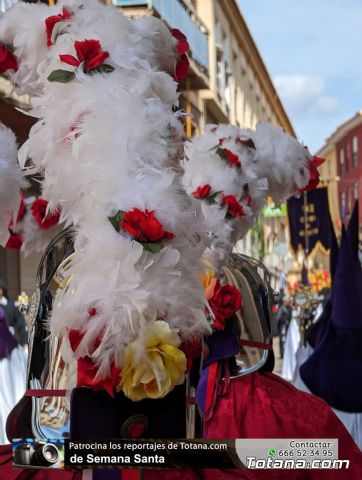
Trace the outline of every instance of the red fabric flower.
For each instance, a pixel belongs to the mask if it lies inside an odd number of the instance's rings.
[[[240,167],[241,165],[240,161],[238,156],[231,151],[231,150],[224,148],[224,153],[225,153],[229,163],[232,166]]]
[[[243,207],[236,198],[235,196],[231,195],[224,195],[223,194],[222,199],[223,204],[227,206],[228,210],[227,209],[227,214],[232,217],[238,217],[240,218],[246,215]]]
[[[18,64],[17,59],[8,49],[5,44],[0,43],[0,73],[4,73],[8,70],[13,70],[15,73],[18,69]]]
[[[114,397],[115,388],[120,380],[121,369],[116,366],[114,361],[112,362],[109,377],[95,380],[98,369],[90,357],[86,356],[78,359],[77,362],[77,387],[88,387],[95,391],[101,390],[105,390],[110,396]],[[74,353],[79,345],[84,335],[77,330],[72,329],[68,333],[70,344]],[[95,349],[100,345],[100,339],[98,338],[95,343]],[[91,312],[89,316],[93,316]]]
[[[186,341],[182,342],[179,348],[185,354],[187,361],[186,371],[189,371],[192,367],[193,360],[202,356],[202,344],[200,339],[196,338],[195,340],[191,341]]]
[[[189,45],[186,37],[180,30],[176,29],[171,29],[171,33],[174,38],[178,41],[176,45],[176,49],[179,55],[179,59],[177,62],[175,69],[175,73],[174,77],[176,81],[180,81],[184,79],[187,75],[189,67],[189,61],[186,53],[189,49]]]
[[[21,235],[17,233],[10,232],[10,236],[5,246],[7,248],[18,251],[20,250],[23,242],[23,239]]]
[[[60,14],[51,16],[45,19],[45,25],[47,40],[47,46],[51,46],[53,43],[51,38],[54,27],[57,23],[66,20],[70,18],[72,14],[71,13],[66,7],[63,7],[62,11]]]
[[[310,171],[310,176],[308,184],[304,188],[300,190],[301,193],[306,192],[308,192],[314,189],[318,186],[320,179],[320,174],[318,170],[318,167],[324,163],[325,159],[318,157],[314,156],[308,163],[309,173]]]
[[[193,192],[192,193],[193,196],[198,199],[203,199],[208,197],[211,191],[211,187],[209,184],[205,184],[205,185],[197,187],[197,189]]]
[[[225,321],[232,317],[241,307],[242,303],[242,299],[240,291],[232,285],[227,284],[222,286],[217,279],[212,297],[209,301],[210,307],[215,317],[212,327],[217,330],[224,330]]]
[[[60,214],[59,210],[50,215],[46,215],[47,205],[48,207],[48,201],[44,200],[45,199],[37,198],[33,203],[31,207],[32,213],[33,216],[40,228],[40,229],[45,230],[57,224],[59,220]]]
[[[172,239],[176,236],[174,234],[165,230],[162,225],[155,216],[153,211],[146,210],[142,211],[136,208],[123,214],[123,221],[120,222],[120,226],[138,241],[142,243],[151,242],[157,242],[161,240],[167,240]]]
[[[92,40],[75,41],[74,46],[77,54],[77,58],[71,55],[60,55],[60,60],[63,62],[72,66],[78,67],[84,61],[84,71],[89,72],[101,66],[109,55],[109,52],[101,50],[101,46],[98,40],[90,39]]]

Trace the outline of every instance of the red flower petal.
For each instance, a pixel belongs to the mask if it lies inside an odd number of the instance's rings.
[[[126,222],[124,221],[123,220],[120,224],[121,227],[128,233],[138,241],[142,243],[143,241],[144,243],[145,239],[139,231]]]
[[[184,54],[183,56],[182,54],[180,61],[177,62],[175,70],[175,80],[177,81],[181,81],[187,76],[189,67],[189,62],[188,58],[186,54]]]
[[[211,186],[208,184],[204,184],[206,185],[200,186],[191,194],[196,198],[201,199],[207,198],[209,195],[211,191]]]
[[[12,70],[16,72],[18,69],[18,63],[16,58],[7,48],[4,44],[0,44],[0,73],[3,73],[9,70]]]
[[[33,203],[31,207],[33,217],[39,226],[41,230],[45,230],[57,224],[58,224],[60,214],[59,210],[49,215],[46,214],[48,203],[45,199],[37,198]]]
[[[187,39],[187,38],[180,30],[176,29],[171,29],[171,33],[174,38],[178,41],[176,45],[176,49],[180,55],[185,54],[189,49],[189,45]]]
[[[140,230],[144,237],[148,240],[152,242],[156,242],[162,239],[165,232],[161,223],[154,216],[152,211],[152,215],[142,218],[140,225]]]
[[[222,201],[225,206],[226,204],[228,208],[227,212],[230,216],[234,217],[238,217],[240,218],[246,215],[243,207],[238,201],[235,196],[231,195],[227,195],[227,196],[223,195],[222,197]]]
[[[67,7],[63,7],[62,12],[62,13],[48,17],[45,21],[46,34],[47,38],[47,46],[51,46],[53,43],[51,38],[54,27],[58,22],[66,20],[70,18],[72,13],[65,8]]]
[[[85,63],[85,71],[87,72],[97,68],[103,64],[105,59],[109,57],[109,52],[105,51],[103,51]]]
[[[75,41],[74,45],[77,55],[77,56],[80,61],[80,62],[85,61],[95,56],[100,52],[101,48],[100,42],[98,40],[92,39],[91,40],[77,41]]]
[[[240,161],[238,156],[231,151],[231,150],[224,148],[224,151],[228,159],[229,164],[232,166],[240,167],[241,165]]]
[[[7,248],[18,251],[20,250],[23,242],[23,239],[21,235],[16,233],[12,233],[11,231],[10,236],[5,246]]]
[[[71,55],[66,54],[62,54],[58,56],[62,62],[72,66],[78,67],[80,65],[80,61],[73,56]]]

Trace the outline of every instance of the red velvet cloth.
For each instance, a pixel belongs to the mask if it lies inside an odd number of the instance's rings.
[[[143,470],[142,480],[315,480],[362,480],[362,455],[347,431],[328,405],[323,400],[298,390],[274,374],[260,374],[256,373],[231,381],[229,391],[220,398],[215,407],[212,418],[206,424],[206,430],[209,438],[339,438],[339,459],[350,459],[350,468],[346,470],[202,470],[198,471],[158,470]],[[40,480],[81,480],[81,474],[57,470],[20,470],[12,468],[12,459],[11,446],[0,447],[0,480],[17,480],[31,479]]]
[[[208,438],[212,439],[233,438],[339,438],[339,459],[350,459],[350,468],[346,470],[289,470],[285,471],[277,470],[250,470],[254,475],[256,479],[281,480],[300,480],[304,479],[317,480],[362,480],[362,454],[345,428],[326,402],[310,394],[302,392],[272,373],[262,374],[256,372],[231,381],[229,391],[219,399],[214,409],[212,417],[205,425],[205,432]],[[219,478],[242,479],[242,471],[224,471]],[[217,478],[206,474],[208,480]]]

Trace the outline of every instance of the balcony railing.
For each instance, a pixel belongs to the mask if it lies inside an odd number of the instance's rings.
[[[187,4],[180,0],[150,0],[146,1],[134,0],[113,0],[113,4],[119,6],[145,6],[149,8],[153,8],[166,23],[172,28],[179,28],[186,36],[190,46],[191,56],[207,73],[209,64],[208,39],[207,29],[202,22]]]

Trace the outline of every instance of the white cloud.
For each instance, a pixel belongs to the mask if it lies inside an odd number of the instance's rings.
[[[274,77],[274,83],[279,94],[288,111],[296,116],[304,115],[307,113],[312,113],[315,115],[330,116],[335,114],[339,108],[339,102],[337,98],[324,95],[324,89],[325,85],[321,76],[314,76],[298,74],[280,75]]]
[[[319,99],[317,106],[317,110],[321,113],[325,114],[326,115],[332,115],[338,112],[339,108],[339,101],[337,98],[324,96]]]
[[[316,103],[322,94],[324,87],[324,83],[322,78],[318,76],[312,76],[296,74],[292,75],[279,75],[273,78],[277,90],[282,99],[289,108],[294,111],[300,112],[308,109]]]

